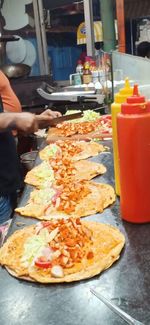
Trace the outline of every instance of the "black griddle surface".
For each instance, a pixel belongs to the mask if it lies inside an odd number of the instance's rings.
[[[101,293],[110,299],[118,306],[135,318],[142,322],[146,325],[150,324],[150,274],[149,270],[150,264],[150,256],[149,252],[150,248],[150,224],[137,225],[128,223],[121,220],[119,208],[119,200],[117,199],[115,203],[101,214],[97,214],[86,218],[86,220],[93,220],[117,226],[124,234],[126,238],[126,242],[125,249],[122,251],[120,259],[110,268],[99,275],[91,279],[67,284],[60,284],[44,285],[36,283],[31,283],[14,278],[8,274],[4,268],[0,268],[0,325],[72,325],[121,325],[126,323],[113,313],[101,302],[96,297],[90,293],[90,287],[96,286],[100,288]],[[101,162],[107,167],[107,171],[103,176],[95,178],[96,182],[105,182],[114,185],[113,164],[112,152],[105,152],[91,159],[92,161]],[[9,233],[10,234],[20,227],[16,226],[16,222],[21,222],[27,225],[37,222],[35,219],[25,218],[15,215]],[[20,205],[22,205],[26,203],[31,187],[27,186],[23,194]],[[111,142],[105,141],[105,145],[111,145]]]

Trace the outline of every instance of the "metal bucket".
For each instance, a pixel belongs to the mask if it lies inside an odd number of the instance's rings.
[[[36,157],[37,157],[38,151],[33,151],[25,153],[20,156],[21,162],[24,168],[28,171],[32,169],[34,165]]]

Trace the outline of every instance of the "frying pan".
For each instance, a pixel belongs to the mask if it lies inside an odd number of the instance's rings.
[[[3,72],[9,79],[16,78],[24,77],[29,75],[31,71],[31,67],[25,64],[19,63],[17,64],[7,64],[0,67],[0,70],[4,71]]]

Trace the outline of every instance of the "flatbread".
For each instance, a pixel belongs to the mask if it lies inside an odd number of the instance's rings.
[[[78,160],[87,159],[87,158],[96,156],[100,153],[105,151],[105,147],[102,145],[96,142],[92,141],[88,142],[82,141],[78,142],[80,143],[81,152],[72,157],[72,159],[76,161]]]
[[[36,282],[45,283],[51,283],[70,282],[77,281],[89,278],[101,273],[104,270],[110,267],[115,261],[119,259],[121,250],[124,246],[125,242],[125,238],[123,234],[116,228],[109,225],[98,223],[99,222],[82,221],[83,225],[92,232],[92,242],[87,247],[85,246],[84,250],[89,251],[91,248],[93,252],[93,258],[88,260],[85,253],[81,262],[75,263],[72,267],[68,269],[64,268],[64,277],[58,278],[51,276],[49,269],[40,269],[33,265],[28,267],[24,270],[21,263],[21,258],[23,257],[24,249],[24,244],[26,240],[32,236],[35,232],[35,226],[24,227],[26,228],[17,231],[8,238],[6,242],[0,250],[0,264],[6,267],[7,271],[13,276],[18,278]],[[18,242],[19,243],[19,250],[18,247]]]
[[[110,115],[106,115],[102,116],[98,119],[94,121],[80,121],[79,123],[67,122],[63,122],[62,124],[58,125],[54,128],[50,128],[48,131],[47,142],[48,143],[54,142],[60,139],[66,140],[67,138],[72,139],[79,141],[82,140],[86,140],[96,138],[102,139],[108,137],[106,138],[111,138],[112,136],[112,132],[111,119]]]
[[[50,128],[47,135],[46,142],[48,144],[53,143],[59,140],[63,140],[64,141],[68,140],[68,138],[73,140],[74,141],[88,141],[92,139],[98,138],[99,139],[103,139],[102,135],[97,132],[99,131],[94,131],[84,134],[76,134],[68,136],[63,136],[60,131],[59,129],[55,128]],[[111,138],[112,137],[111,133],[110,136],[106,136]]]
[[[47,210],[47,205],[44,205],[42,201],[39,205],[36,202],[36,196],[39,201],[39,194],[38,190],[34,190],[31,195],[33,199],[34,197],[34,202],[30,199],[27,205],[23,207],[19,207],[14,210],[23,216],[36,218],[42,220],[51,220],[49,219],[61,216],[59,217],[66,217],[66,218],[70,215],[74,215],[79,217],[83,217],[86,216],[100,212],[101,213],[107,207],[112,204],[115,200],[115,192],[112,186],[105,184],[98,183],[90,181],[86,181],[85,183],[86,187],[90,190],[90,193],[86,196],[81,199],[76,205],[75,207],[75,211],[68,215],[68,214],[64,213],[64,211],[58,211],[51,203],[49,207]]]
[[[105,147],[102,145],[96,142],[92,141],[88,142],[84,141],[75,141],[77,142],[72,141],[73,144],[74,142],[76,146],[81,150],[79,153],[73,152],[71,156],[71,160],[72,159],[75,161],[89,158],[97,155],[100,153],[105,151]],[[49,150],[51,147],[51,145],[49,145],[44,148],[44,149],[39,152],[39,157],[40,155],[41,160],[49,160],[50,157]],[[54,143],[59,146],[59,144],[58,142]]]
[[[15,231],[15,233],[9,237],[9,238],[4,245],[0,249],[0,264],[4,265],[2,264],[8,263],[8,266],[14,270],[20,276],[24,276],[28,275],[28,273],[27,268],[21,265],[20,262],[20,257],[22,253],[22,247],[24,244],[27,238],[28,238],[34,234],[34,226],[30,226],[28,227],[27,227],[23,229]],[[8,256],[9,254],[9,259],[7,262]],[[17,255],[16,253],[17,251]]]
[[[85,160],[81,160],[73,163],[75,170],[71,177],[75,178],[77,180],[90,180],[98,175],[103,175],[106,171],[106,167],[103,165],[98,163]],[[54,178],[50,175],[49,177],[48,174],[48,170],[52,168],[51,167],[50,164],[44,162],[39,165],[35,167],[25,175],[25,183],[32,185],[39,188],[46,186],[46,184],[54,183],[55,182]],[[45,171],[45,173],[41,174],[40,171]]]
[[[49,163],[44,161],[45,162],[43,162],[29,171],[27,173],[25,177],[24,182],[30,185],[40,188],[42,188],[44,184],[44,182],[48,182],[49,184],[54,182],[54,174],[53,170],[50,165]]]
[[[93,162],[86,160],[79,160],[74,163],[76,170],[75,176],[76,180],[90,180],[95,177],[99,175],[101,175],[105,173],[107,169],[106,168],[103,164],[98,164],[100,163]]]

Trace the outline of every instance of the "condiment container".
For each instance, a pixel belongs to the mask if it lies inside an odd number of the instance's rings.
[[[92,71],[92,80],[94,84],[97,82],[99,82],[99,74],[97,69],[96,71]]]
[[[117,116],[118,145],[120,168],[120,186],[121,192],[120,196],[121,210],[121,215],[124,220],[134,223],[143,223],[150,222],[150,104],[146,101],[144,96],[139,96],[137,84],[135,85],[133,95],[127,99],[127,103],[121,104],[121,112]]]
[[[82,74],[83,72],[83,67],[82,62],[83,61],[79,60],[78,59],[76,69],[76,73],[78,73]]]
[[[112,139],[113,141],[113,148],[114,166],[115,184],[115,190],[117,195],[120,195],[120,189],[119,172],[119,168],[118,149],[117,130],[117,115],[120,111],[121,113],[121,104],[125,102],[128,96],[131,96],[133,93],[133,89],[130,85],[128,78],[125,79],[125,84],[124,88],[120,89],[120,90],[116,95],[115,93],[114,101],[111,106],[112,123],[113,135]]]
[[[92,74],[90,70],[90,64],[87,60],[84,65],[83,73],[82,77],[83,81],[83,84],[90,84],[88,83],[92,82]]]

